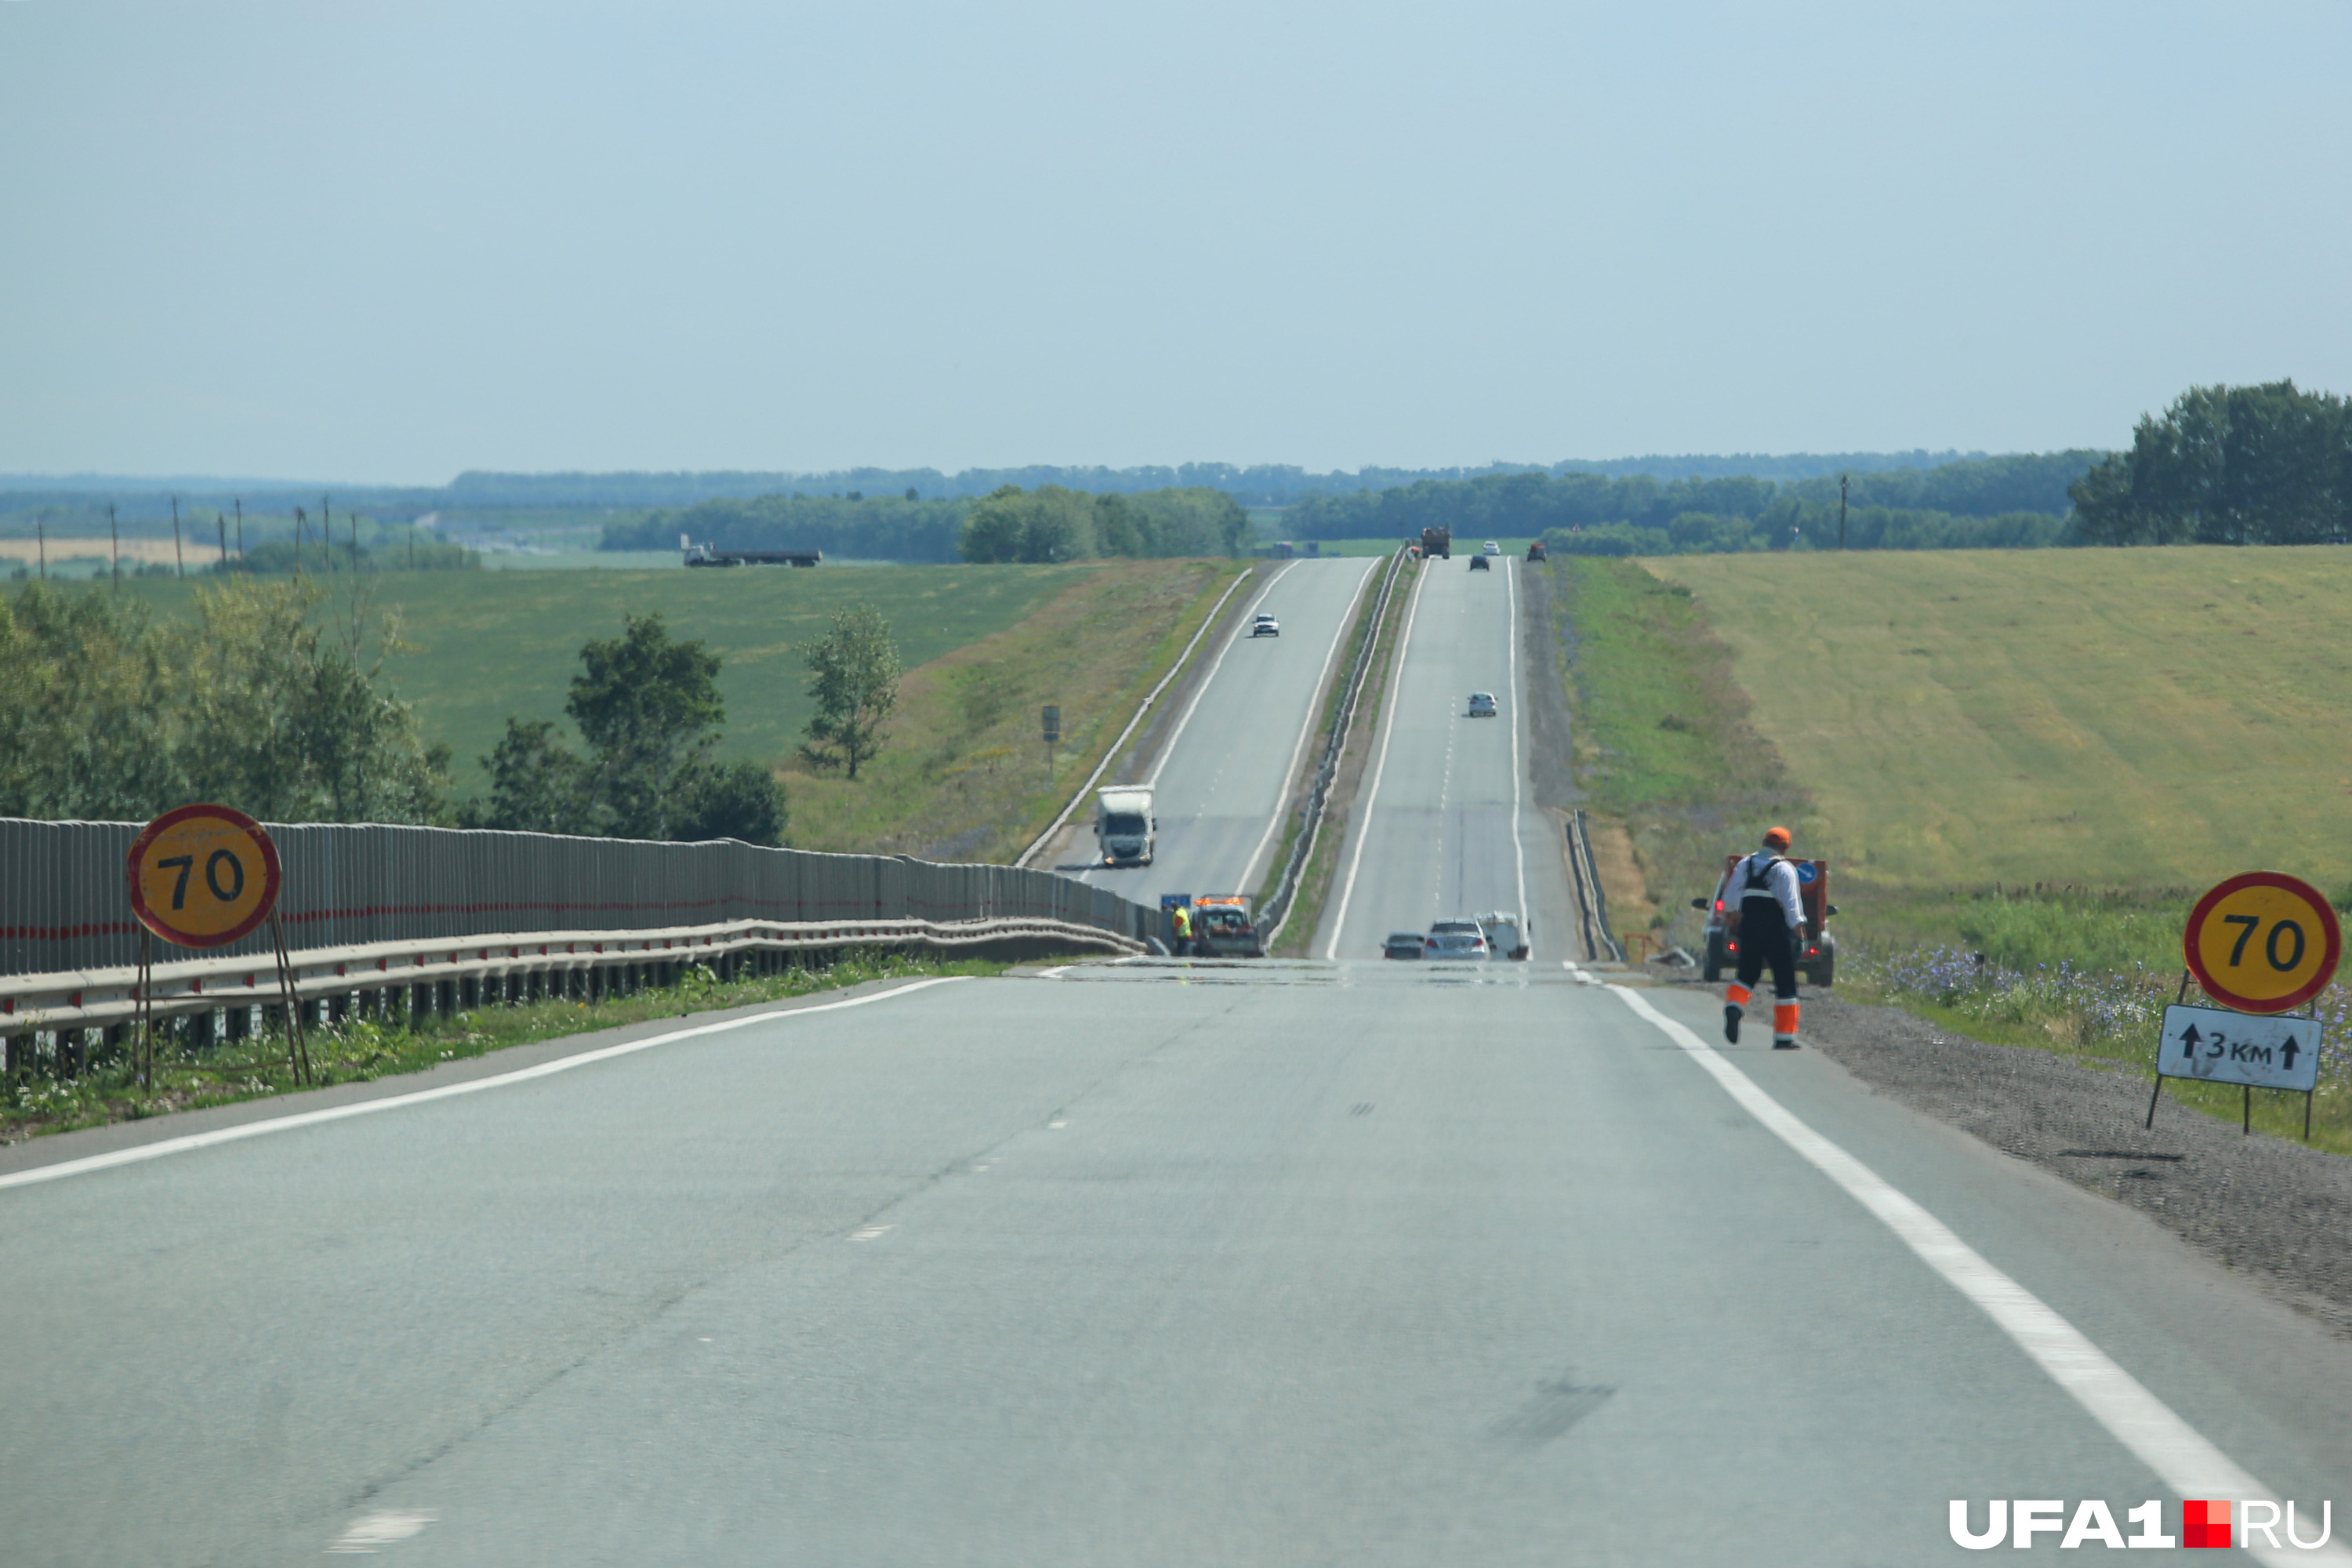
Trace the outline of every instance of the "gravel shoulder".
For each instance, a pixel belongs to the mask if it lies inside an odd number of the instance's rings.
[[[2123,1066],[2110,1070],[2034,1048],[1992,1045],[1952,1034],[1894,1007],[1853,1004],[1810,992],[1805,997],[1804,1038],[1875,1090],[1969,1132],[1987,1143],[2148,1215],[2212,1258],[2347,1337],[2352,1337],[2352,1160],[2258,1133],[2251,1135],[2168,1100],[2159,1108],[2153,1131],[2143,1128],[2150,1086],[2145,1072]]]
[[[2144,1128],[2150,1081],[2137,1068],[2106,1068],[2030,1047],[1992,1045],[1951,1033],[1894,1007],[1856,1004],[1809,990],[1804,996],[1804,1039],[1871,1088],[2084,1188],[2138,1209],[2221,1264],[2346,1338],[2352,1338],[2352,1160],[2260,1133],[2248,1134],[2168,1100],[2158,1109],[2153,1131]]]

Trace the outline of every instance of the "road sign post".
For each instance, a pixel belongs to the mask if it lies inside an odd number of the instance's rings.
[[[1061,711],[1058,705],[1045,705],[1042,713],[1043,738],[1047,752],[1049,782],[1053,775],[1053,752],[1061,734]]]
[[[2307,1142],[2322,1041],[2320,1021],[2291,1011],[2324,990],[2333,978],[2343,952],[2340,925],[2330,901],[2308,882],[2282,873],[2259,871],[2231,877],[2209,890],[2192,910],[2182,937],[2186,964],[2182,1000],[2165,1009],[2147,1125],[2150,1128],[2165,1077],[2240,1084],[2242,1088],[2242,1131],[2251,1132],[2251,1093],[2256,1087],[2305,1093]],[[2190,974],[2221,1008],[2185,1005],[2186,983]]]
[[[151,821],[135,838],[127,858],[126,872],[131,908],[142,929],[138,987],[142,1080],[152,1085],[152,937],[199,950],[222,947],[243,938],[267,921],[271,926],[279,982],[288,1014],[289,1068],[298,1085],[310,1082],[310,1075],[299,999],[276,908],[283,874],[275,846],[260,824],[238,810],[211,803],[180,807]]]

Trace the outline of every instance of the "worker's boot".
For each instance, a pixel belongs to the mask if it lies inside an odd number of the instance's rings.
[[[1747,986],[1736,982],[1727,987],[1724,1030],[1727,1042],[1735,1045],[1738,1042],[1740,1024],[1744,1014],[1744,1006],[1750,998],[1751,994]]]
[[[1778,1049],[1794,1049],[1798,1047],[1799,1004],[1790,1002],[1776,1002],[1774,1009],[1774,1033],[1773,1048]]]

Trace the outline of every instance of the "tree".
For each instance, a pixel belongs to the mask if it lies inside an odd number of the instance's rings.
[[[678,787],[717,739],[726,711],[716,681],[722,662],[698,639],[672,640],[659,614],[626,616],[622,637],[589,640],[581,649],[582,672],[572,679],[565,709],[591,750],[588,770],[591,821],[610,836],[659,839],[670,837],[674,816],[685,804]]]
[[[873,756],[887,736],[885,726],[896,704],[901,666],[887,620],[871,605],[859,605],[835,613],[826,636],[803,645],[801,651],[812,672],[808,690],[818,709],[805,729],[810,742],[802,749],[804,756],[819,765],[831,766],[845,762],[849,779],[856,779],[860,761]]]
[[[692,842],[726,839],[769,847],[781,847],[788,820],[788,804],[784,786],[764,764],[740,760],[722,765],[706,764],[697,769],[686,792],[688,806],[675,826],[674,838]]]
[[[2178,397],[2160,417],[2142,416],[2130,449],[2103,460],[2071,489],[2084,542],[2103,544],[2189,542],[2248,544],[2321,542],[2352,533],[2352,400],[2301,391],[2290,380],[2253,386],[2192,387]]]
[[[462,826],[553,834],[583,834],[591,831],[587,770],[576,754],[561,742],[552,721],[524,721],[509,716],[504,735],[491,753],[479,759],[491,778],[491,794],[487,803],[471,803],[461,816]]]
[[[234,580],[195,590],[196,622],[152,619],[142,607],[100,594],[65,594],[33,584],[0,614],[0,814],[138,820],[196,798],[229,803],[269,821],[425,822],[441,814],[448,751],[424,743],[410,706],[379,686],[386,659],[402,649],[392,616],[371,630],[365,593],[354,594],[345,624],[332,636],[310,618],[324,592],[315,583]]]

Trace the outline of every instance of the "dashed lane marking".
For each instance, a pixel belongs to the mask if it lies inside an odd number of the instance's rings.
[[[379,1552],[383,1547],[416,1535],[438,1517],[428,1511],[378,1510],[361,1517],[324,1548],[327,1552],[340,1554],[362,1554]]]

